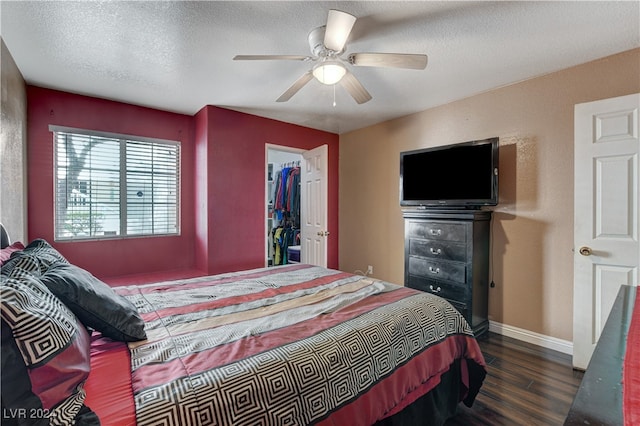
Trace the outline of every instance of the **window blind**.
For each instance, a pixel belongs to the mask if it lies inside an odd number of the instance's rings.
[[[179,234],[179,194],[180,144],[176,142],[137,140],[127,137],[117,137],[54,130],[55,152],[55,234],[57,240],[66,240]]]

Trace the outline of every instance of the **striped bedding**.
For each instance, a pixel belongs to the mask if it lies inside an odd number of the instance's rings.
[[[299,264],[139,286],[121,287],[115,290],[135,304],[144,320],[148,340],[130,343],[132,384],[138,425],[235,425],[371,424],[399,411],[438,384],[440,375],[447,371],[456,359],[468,360],[460,364],[464,373],[468,363],[484,366],[482,355],[468,325],[457,311],[441,298],[374,279],[314,266]],[[465,394],[455,397],[472,402],[480,383],[468,374],[463,374]]]

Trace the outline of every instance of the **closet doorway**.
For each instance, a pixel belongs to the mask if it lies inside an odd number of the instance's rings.
[[[304,150],[267,144],[266,161],[266,250],[266,266],[273,266],[300,262],[301,256],[300,232],[301,226],[301,168]]]

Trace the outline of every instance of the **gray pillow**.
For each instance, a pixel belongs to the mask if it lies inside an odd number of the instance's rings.
[[[127,342],[143,340],[147,338],[144,329],[144,323],[135,306],[127,299],[115,293],[113,289],[87,271],[75,265],[60,263],[50,267],[40,278],[47,288],[65,304],[80,320],[84,325],[100,332],[105,336],[115,340]]]

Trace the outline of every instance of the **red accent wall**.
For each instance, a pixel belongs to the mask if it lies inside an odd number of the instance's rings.
[[[196,116],[196,128],[200,129],[200,122],[207,120],[207,136],[202,138],[199,130],[195,148],[199,154],[206,150],[208,179],[208,202],[201,202],[196,213],[197,225],[209,228],[206,254],[201,258],[205,265],[199,263],[199,267],[210,273],[215,273],[265,266],[265,183],[266,143],[308,150],[326,144],[328,148],[329,175],[328,180],[328,228],[332,235],[339,235],[338,224],[338,135],[212,106],[206,106]],[[338,238],[329,238],[327,266],[338,269]],[[205,171],[195,171],[199,174]],[[206,210],[200,208],[206,205]]]
[[[194,154],[191,116],[172,113],[116,102],[31,86],[27,86],[27,125],[28,221],[29,239],[45,238],[70,261],[100,277],[127,275],[162,270],[192,268],[194,263],[193,224],[193,186],[189,171],[193,169]],[[182,168],[186,171],[181,183],[182,219],[180,236],[105,240],[101,241],[66,242],[54,242],[54,156],[53,133],[49,131],[49,124],[84,129],[181,141]]]
[[[210,177],[213,173],[208,166],[210,161],[208,155],[210,151],[208,141],[208,108],[203,108],[194,117],[194,131],[195,161],[193,169],[194,183],[194,191],[195,195],[194,199],[195,209],[193,218],[195,229],[194,239],[195,247],[195,264],[196,268],[202,271],[208,271],[208,257],[212,234],[209,231],[209,217],[207,213],[211,208],[210,198],[208,194],[208,189],[210,185]]]
[[[70,261],[100,277],[109,277],[186,269],[198,269],[206,273],[217,273],[264,266],[265,174],[266,143],[305,149],[311,149],[323,144],[329,145],[329,228],[332,236],[328,248],[328,267],[338,268],[338,135],[206,105],[194,116],[173,113],[27,85],[28,173],[28,239],[45,238]],[[181,141],[181,235],[172,237],[153,237],[75,242],[54,242],[53,214],[54,210],[53,137],[48,125],[56,125],[84,129]]]

